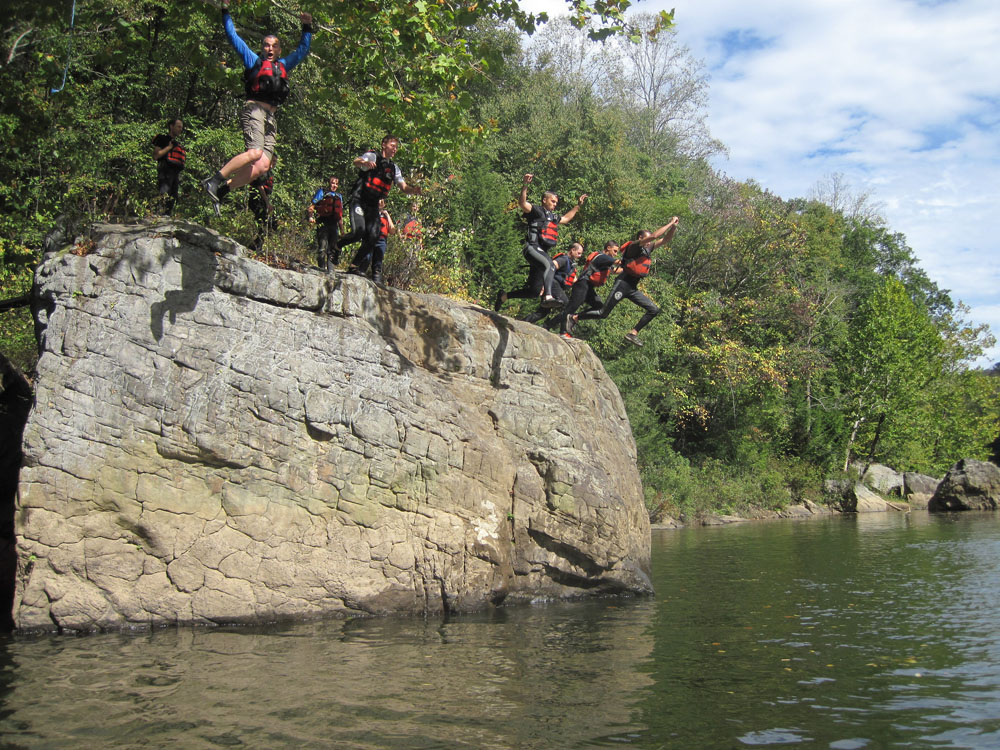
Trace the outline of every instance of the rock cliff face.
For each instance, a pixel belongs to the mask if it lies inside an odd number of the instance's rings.
[[[26,425],[16,524],[20,562],[13,615],[19,628],[88,630],[164,623],[249,621],[343,613],[463,611],[512,601],[649,591],[649,532],[630,429],[619,393],[589,348],[469,304],[378,288],[358,277],[274,269],[244,257],[241,246],[197,225],[166,221],[128,226],[98,225],[88,254],[51,253],[37,272],[41,344],[35,406]]]

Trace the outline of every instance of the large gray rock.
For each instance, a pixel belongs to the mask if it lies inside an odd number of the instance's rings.
[[[863,484],[882,495],[902,495],[904,480],[902,474],[887,466],[879,464],[871,464],[865,471],[861,480]]]
[[[855,483],[846,490],[841,501],[841,509],[845,512],[853,513],[884,512],[888,510],[889,506],[886,501],[877,494],[861,483]]]
[[[17,524],[20,569],[14,611],[19,628],[84,630],[164,623],[211,623],[308,617],[330,614],[472,610],[503,602],[649,591],[649,524],[635,462],[635,447],[620,395],[589,348],[469,304],[382,289],[359,277],[277,270],[245,258],[241,246],[195,224],[166,222],[94,228],[92,253],[49,255],[36,273],[43,332],[34,407],[25,430]]]
[[[963,459],[952,467],[938,486],[928,505],[928,511],[948,511],[978,509],[995,510],[1000,502],[1000,467],[992,463],[970,459]]]
[[[935,492],[941,480],[930,476],[914,472],[904,472],[903,477],[904,484],[903,491],[904,497],[908,498],[912,495],[923,495],[932,496]]]

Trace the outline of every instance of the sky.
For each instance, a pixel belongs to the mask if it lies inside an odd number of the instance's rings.
[[[678,37],[710,75],[709,129],[728,149],[728,157],[715,158],[712,165],[734,179],[753,180],[782,198],[811,197],[817,185],[838,173],[853,193],[868,193],[893,231],[904,234],[919,263],[933,281],[969,307],[968,322],[987,325],[1000,338],[1000,3],[995,0],[764,0],[750,3],[733,0],[639,0],[631,10],[649,12],[674,9]],[[564,0],[521,0],[521,6],[534,12],[565,13]],[[1000,361],[999,344],[976,363],[983,367]]]

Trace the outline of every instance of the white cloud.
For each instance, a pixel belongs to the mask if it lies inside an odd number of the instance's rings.
[[[971,307],[970,317],[1000,333],[1000,92],[995,50],[1000,49],[1000,14],[994,0],[809,0],[761,0],[752,4],[729,0],[649,0],[632,5],[638,12],[674,9],[678,37],[712,74],[708,126],[729,149],[729,158],[715,165],[735,179],[752,179],[785,198],[806,196],[817,183],[833,173],[842,173],[856,191],[867,191],[882,205],[891,229],[903,233],[930,278]],[[523,6],[557,15],[567,6],[557,0],[528,0]],[[1000,362],[1000,345],[980,363]]]

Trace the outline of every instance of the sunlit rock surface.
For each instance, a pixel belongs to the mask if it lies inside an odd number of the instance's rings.
[[[534,599],[649,592],[649,525],[635,462],[635,447],[620,395],[589,348],[469,304],[377,287],[358,277],[275,269],[244,257],[243,247],[196,224],[167,222],[95,226],[88,254],[50,253],[36,275],[42,348],[33,410],[25,430],[17,524],[19,567],[14,613],[18,628],[90,630],[175,622],[212,623],[312,617],[326,614],[459,611]]]

